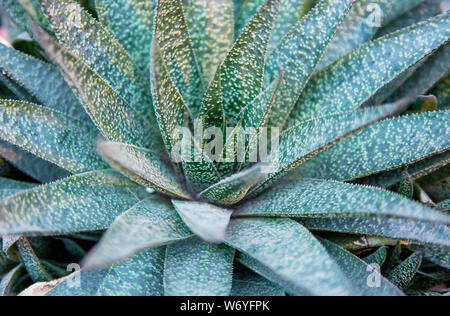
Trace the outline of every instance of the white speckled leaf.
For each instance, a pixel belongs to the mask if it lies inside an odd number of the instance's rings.
[[[333,261],[321,244],[310,232],[300,225],[288,219],[273,219],[257,218],[255,219],[234,219],[230,224],[226,240],[227,244],[255,259],[264,265],[281,279],[290,287],[290,294],[337,295],[348,295],[355,294],[351,286],[339,268]]]
[[[25,237],[21,237],[17,242],[17,247],[19,252],[20,260],[26,269],[28,274],[33,282],[44,282],[49,281],[53,278],[47,270],[46,270],[41,261],[36,254],[29,240]]]
[[[448,12],[411,27],[364,45],[317,74],[309,83],[293,110],[287,123],[288,127],[307,119],[339,111],[343,111],[357,108],[366,101],[380,89],[415,64],[421,60],[450,39],[450,27],[448,23],[450,12]]]
[[[94,268],[103,267],[128,258],[139,252],[150,248],[154,248],[172,242],[191,237],[192,234],[177,214],[170,202],[160,197],[154,196],[140,202],[117,218],[98,244],[84,260],[84,265],[89,268]]]
[[[322,1],[303,19],[284,37],[280,45],[267,57],[265,82],[276,81],[282,71],[284,77],[272,110],[269,115],[269,126],[280,126],[285,122],[290,112],[295,104],[323,54],[330,40],[335,33],[336,29],[344,18],[353,4],[355,0],[343,0],[339,1],[329,0]]]
[[[372,269],[363,261],[349,252],[346,251],[331,242],[321,238],[321,242],[335,262],[339,265],[341,269],[361,296],[405,296],[399,289],[380,274],[378,270]],[[378,286],[373,287],[369,286],[369,280],[374,280],[377,278],[379,281]]]
[[[234,216],[259,216],[282,217],[327,217],[331,218],[340,217],[365,217],[369,216],[386,217],[394,217],[441,224],[450,224],[450,217],[423,205],[394,193],[381,189],[344,183],[321,180],[310,180],[306,179],[298,181],[283,181],[271,188],[263,194],[245,203],[238,208]]]
[[[147,149],[121,143],[108,142],[100,141],[98,145],[98,150],[109,163],[114,168],[136,182],[142,185],[175,197],[189,199],[190,196],[178,181],[177,177],[167,157],[162,154]]]
[[[302,165],[289,176],[294,179],[308,178],[331,179],[341,181],[355,179],[382,171],[396,168],[413,163],[437,153],[447,150],[450,146],[450,131],[448,123],[450,119],[450,112],[441,111],[418,114],[382,121],[355,134],[316,156]]]
[[[289,171],[304,163],[319,153],[364,128],[376,122],[393,114],[404,105],[400,102],[399,104],[390,104],[374,108],[369,108],[350,112],[331,115],[304,122],[285,131],[279,136],[279,148],[275,150],[272,160],[272,167],[264,179],[251,192],[259,192],[273,182],[278,179]]]
[[[198,236],[208,242],[215,243],[219,243],[224,240],[227,228],[233,211],[215,206],[210,204],[200,202],[180,201],[173,200],[172,202],[181,218],[182,218],[185,224]]]
[[[96,152],[95,147],[98,135],[98,131],[90,124],[71,117],[51,109],[34,104],[17,101],[12,101],[0,100],[0,138],[55,164],[71,172],[83,172],[91,170],[104,169],[108,167]]]
[[[264,166],[260,165],[257,165],[249,169],[233,175],[220,181],[199,194],[199,197],[213,203],[217,203],[223,205],[233,205],[238,203],[246,196],[248,192],[257,182],[261,180],[264,175],[263,170]]]
[[[408,258],[404,261],[398,266],[388,275],[388,279],[394,284],[400,288],[405,289],[411,281],[416,274],[421,265],[422,261],[422,255],[419,253],[415,253]]]
[[[387,247],[385,246],[381,246],[377,251],[370,255],[364,258],[363,261],[368,264],[378,264],[378,266],[382,267],[386,261],[387,257]]]
[[[14,180],[6,178],[0,177],[0,199],[3,199],[11,195],[13,195],[22,191],[33,188],[36,185],[29,183],[25,182],[21,182]]]
[[[0,285],[0,296],[4,297],[12,295],[12,290],[17,280],[24,274],[25,270],[23,266],[24,265],[18,265],[13,269],[11,270],[1,278]]]
[[[238,296],[236,297],[249,296],[253,297],[260,296],[284,296],[286,295],[283,289],[277,285],[271,282],[265,278],[255,273],[241,265],[235,265],[234,270],[233,283],[231,292],[231,296]]]
[[[207,83],[212,80],[217,69],[233,45],[234,39],[234,31],[233,0],[183,0],[183,4],[185,9],[186,20],[189,30],[190,38],[205,79]]]
[[[220,245],[209,244],[197,238],[191,238],[167,246],[167,250],[164,271],[164,287],[166,296],[229,296],[231,291],[233,270],[234,250],[222,244]]]
[[[127,51],[133,61],[143,73],[147,73],[150,64],[151,46],[153,35],[153,20],[154,16],[155,0],[96,0],[96,10],[102,23],[114,36],[117,40]]]
[[[25,233],[32,234],[57,234],[106,229],[119,215],[130,208],[145,196],[145,189],[136,185],[113,171],[95,171],[74,176],[46,185],[36,187],[0,201],[0,235]]]
[[[171,78],[194,117],[198,117],[201,105],[201,98],[203,94],[204,83],[201,77],[199,66],[190,41],[188,29],[185,18],[182,2],[181,0],[159,0],[156,5],[155,28],[154,38],[161,50],[163,59]]]

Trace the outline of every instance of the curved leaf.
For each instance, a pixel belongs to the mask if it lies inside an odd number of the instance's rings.
[[[388,279],[394,284],[400,288],[405,289],[411,281],[419,269],[422,262],[422,256],[419,252],[412,255],[398,266],[389,274]]]
[[[293,221],[286,219],[270,219],[259,218],[255,219],[236,219],[231,222],[226,240],[227,244],[260,262],[286,283],[281,285],[292,294],[303,294],[308,293],[318,295],[350,295],[355,293],[340,270],[317,239],[307,230]]]
[[[382,246],[374,253],[364,258],[363,261],[370,265],[371,264],[378,264],[378,266],[382,267],[386,261],[387,255],[387,247],[383,246]]]
[[[116,262],[130,257],[139,252],[150,248],[154,248],[172,242],[191,237],[192,234],[179,217],[174,209],[169,202],[159,197],[155,196],[144,200],[135,205],[116,219],[97,245],[84,260],[84,266],[89,269],[107,266]]]
[[[72,118],[48,108],[25,102],[0,100],[0,138],[30,152],[67,170],[74,173],[107,168],[107,166],[98,155],[95,150],[95,144],[97,140],[98,133],[91,125],[79,120]]]
[[[56,234],[106,229],[117,217],[136,203],[146,194],[144,189],[125,179],[114,171],[96,171],[77,175],[50,184],[37,187],[12,196],[0,202],[0,235],[13,234]]]
[[[49,281],[53,278],[49,273],[44,267],[33,249],[28,239],[22,237],[17,241],[17,245],[20,256],[20,259],[23,265],[26,269],[31,279],[35,282],[42,282]]]
[[[1,278],[0,287],[0,296],[8,296],[12,295],[12,290],[16,281],[23,275],[25,270],[23,265],[18,265],[13,269]]]
[[[33,188],[36,185],[29,183],[16,181],[11,179],[5,178],[0,177],[0,199],[3,199],[7,197],[15,194],[25,190]]]
[[[173,205],[184,222],[195,234],[210,243],[219,243],[224,240],[227,228],[233,211],[215,206],[213,205],[200,202],[186,201],[178,201],[172,200]]]
[[[246,296],[285,296],[284,290],[275,284],[269,281],[263,277],[255,273],[241,265],[235,266],[234,272],[232,288],[231,292],[231,296],[235,296],[239,297]]]
[[[168,246],[166,256],[164,271],[164,287],[166,296],[229,296],[231,291],[233,270],[234,250],[224,245],[213,245],[196,238],[191,238]]]

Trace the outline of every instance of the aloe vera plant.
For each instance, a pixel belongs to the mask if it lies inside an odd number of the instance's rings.
[[[0,47],[0,173],[0,234],[2,242],[0,253],[1,295],[13,294],[30,283],[51,281],[72,272],[64,264],[81,261],[81,270],[48,285],[46,295],[214,295],[400,295],[443,294],[429,289],[448,280],[450,237],[448,206],[448,151],[450,147],[448,96],[450,12],[442,12],[436,1],[386,0],[107,0],[85,1],[63,0],[0,0],[0,4],[16,33],[28,34]]]

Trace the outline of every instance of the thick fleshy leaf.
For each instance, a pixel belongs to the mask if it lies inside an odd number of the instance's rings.
[[[0,176],[0,199],[3,199],[11,195],[13,195],[22,191],[33,188],[35,185],[30,183],[22,182],[6,178],[1,178]]]
[[[306,178],[330,179],[341,181],[359,178],[383,171],[396,168],[416,162],[430,156],[447,150],[450,146],[450,132],[448,123],[450,119],[450,112],[441,111],[418,114],[382,121],[355,134],[316,156],[302,165],[290,175],[293,179]]]
[[[150,64],[151,46],[153,35],[153,21],[155,4],[155,0],[96,0],[96,10],[102,23],[114,36],[117,40],[126,50],[135,64],[137,65],[142,72],[147,73]]]
[[[27,238],[22,237],[17,241],[17,245],[20,256],[20,259],[23,265],[26,269],[31,279],[35,282],[42,282],[49,281],[53,278],[48,271],[44,267],[39,259],[36,254]]]
[[[229,296],[231,291],[233,270],[234,250],[224,245],[215,245],[207,243],[197,238],[190,239],[181,241],[171,245],[167,246],[167,250],[164,271],[164,287],[166,296]]]
[[[218,70],[211,84],[206,93],[203,104],[202,113],[203,120],[206,127],[213,126],[219,128],[225,128],[220,124],[225,122],[217,122],[211,123],[211,117],[220,119],[224,117],[224,121],[230,126],[235,126],[240,112],[244,107],[248,103],[260,94],[262,87],[262,83],[267,47],[273,25],[274,19],[277,13],[280,2],[279,0],[267,0],[244,30]]]
[[[400,288],[405,289],[411,281],[419,269],[422,262],[422,256],[419,252],[412,255],[398,266],[388,275],[388,279],[394,284]]]
[[[365,217],[373,216],[380,217],[394,217],[426,222],[450,225],[450,216],[445,215],[430,208],[394,193],[381,189],[354,185],[350,184],[320,180],[305,180],[298,181],[283,181],[260,196],[253,199],[239,207],[234,216],[308,217],[314,218],[318,217],[322,218]]]
[[[234,31],[233,0],[183,0],[187,24],[189,29],[189,34],[206,82],[210,82],[213,78],[216,71],[233,45],[234,41]]]
[[[261,6],[264,4],[265,0],[233,0],[233,2],[235,13],[235,38],[239,37],[244,29]]]
[[[394,19],[392,19],[377,32],[376,36],[379,37],[387,35],[405,27],[418,23],[438,14],[441,12],[440,8],[441,0],[425,0],[418,1],[414,0],[410,1],[412,5],[418,2],[422,2],[415,6],[410,9],[404,7],[403,14],[398,16]],[[395,13],[396,9],[397,8],[393,8],[389,14]],[[399,1],[393,1],[394,3]],[[394,4],[395,6],[399,4]]]
[[[438,83],[436,85],[430,92],[431,94],[436,96],[438,100],[438,108],[441,109],[446,109],[450,108],[450,75],[446,75],[448,76],[446,77]]]
[[[189,38],[189,34],[183,9],[182,0],[159,0],[156,5],[155,28],[155,33],[154,38],[161,50],[164,63],[170,76],[190,110],[193,116],[197,117],[199,113],[201,105],[201,98],[203,94],[204,84],[200,73],[200,69]]]
[[[1,93],[0,94],[2,98],[7,99],[13,99],[27,101],[35,103],[39,103],[39,101],[28,92],[25,88],[20,85],[15,81],[9,77],[0,73],[0,89]]]
[[[422,2],[424,2],[424,0],[395,0],[397,1],[393,1],[393,4],[391,9],[390,9],[385,21],[384,20],[384,24],[387,24],[400,16],[405,13],[409,11],[418,5]]]
[[[24,274],[25,270],[23,266],[24,265],[19,265],[13,269],[1,278],[0,287],[0,296],[9,296],[13,294],[12,292],[14,285],[19,278]]]
[[[45,294],[45,296],[67,297],[68,296],[72,297],[79,296],[95,296],[99,288],[109,271],[108,268],[104,270],[92,270],[94,271],[83,270],[75,272],[68,277]]]
[[[0,138],[30,152],[63,168],[71,172],[82,172],[90,170],[103,169],[108,167],[102,160],[96,152],[95,145],[99,133],[89,124],[83,121],[69,117],[59,112],[40,106],[34,104],[17,101],[10,101],[0,100]]]
[[[8,14],[11,19],[13,20],[15,24],[23,30],[25,31],[29,31],[29,26],[27,22],[27,16],[26,11],[20,4],[17,0],[0,0],[0,7],[4,9]]]
[[[85,260],[85,266],[88,268],[104,267],[113,263],[130,257],[139,252],[150,248],[154,248],[168,243],[188,238],[193,235],[183,222],[169,202],[162,198],[155,196],[144,200],[137,204],[117,218],[96,246]]]
[[[305,12],[304,11],[305,0],[282,0],[280,7],[271,35],[269,46],[269,50],[276,48],[282,40],[291,29],[296,26],[297,22],[302,18]],[[252,2],[251,0],[246,2]]]
[[[446,225],[441,225],[404,219],[379,217],[365,217],[361,218],[305,218],[298,221],[312,230],[329,231],[376,236],[409,241],[415,241],[421,243],[430,244],[440,246],[450,246],[450,228]]]
[[[66,83],[60,72],[53,66],[35,58],[0,44],[0,69],[7,73],[9,77],[20,83],[38,99],[42,104],[60,112],[64,113],[72,117],[84,120],[88,123],[89,119],[78,100],[70,88]]]
[[[177,201],[173,200],[172,202],[181,218],[182,218],[185,224],[198,236],[208,242],[215,243],[219,243],[224,240],[227,228],[233,211],[215,206],[207,203],[186,201]]]
[[[76,58],[80,60],[87,65],[100,76],[121,96],[128,102],[137,113],[147,118],[151,115],[152,103],[147,82],[143,77],[135,65],[126,51],[107,30],[84,9],[76,2],[72,0],[39,0],[42,6],[44,12],[61,44]]]
[[[364,258],[363,261],[370,265],[372,264],[376,264],[381,267],[383,266],[386,261],[387,255],[387,247],[383,246],[377,250],[377,251],[370,255]]]
[[[96,295],[107,296],[164,296],[163,279],[164,263],[166,250],[164,246],[142,252],[124,262],[115,264],[108,272],[98,289]]]
[[[436,206],[437,209],[442,211],[446,211],[446,212],[450,211],[450,199],[446,199],[448,200],[443,201]]]
[[[425,22],[400,31],[364,45],[325,69],[315,76],[310,82],[294,108],[289,118],[287,126],[292,126],[301,121],[323,115],[357,108],[384,86],[409,69],[450,39],[450,28],[448,24],[450,12],[440,15]]]
[[[48,183],[70,176],[69,172],[46,160],[42,159],[11,144],[4,141],[0,140],[0,155],[12,165],[25,174],[42,183]]]
[[[284,123],[312,74],[337,28],[346,15],[353,4],[355,0],[329,1],[322,1],[284,37],[281,44],[267,57],[265,81],[268,82],[276,81],[282,72],[283,74],[283,80],[272,109],[269,115],[269,126],[280,126]]]
[[[157,128],[149,116],[152,111],[150,103],[146,103],[146,113],[142,114],[137,111],[132,103],[128,103],[124,98],[120,97],[116,91],[102,78],[98,75],[90,68],[62,49],[43,30],[33,26],[34,33],[50,57],[61,69],[66,79],[70,84],[80,99],[86,111],[103,134],[108,140],[129,143],[140,146],[155,148],[159,148],[159,136]]]
[[[285,296],[285,293],[283,289],[277,285],[269,281],[263,277],[255,273],[241,265],[239,265],[234,268],[233,284],[232,285],[231,296],[238,296],[236,297],[249,296],[253,297],[260,296]]]
[[[395,1],[385,0],[361,0],[356,2],[337,30],[335,37],[333,38],[328,47],[325,54],[318,67],[320,70],[337,60],[361,45],[370,41],[380,27],[382,23]]]
[[[359,295],[366,296],[403,296],[402,292],[381,275],[380,271],[375,269],[375,267],[370,267],[362,260],[329,241],[321,239],[321,242],[335,262],[338,264],[344,273],[358,292]],[[376,281],[380,282],[377,284],[374,282]]]
[[[248,192],[257,182],[261,180],[264,175],[263,170],[264,166],[260,165],[257,165],[249,169],[229,177],[212,186],[199,194],[201,198],[211,202],[223,205],[233,205],[238,203],[246,196]]]
[[[17,194],[0,202],[0,235],[25,233],[30,234],[51,234],[55,235],[63,233],[99,230],[105,229],[111,225],[115,218],[134,205],[146,194],[145,189],[125,179],[114,171],[95,171],[67,178],[50,184],[37,187]]]
[[[393,114],[404,105],[400,102],[399,104],[390,104],[378,107],[336,114],[304,122],[287,130],[280,135],[278,148],[272,148],[272,166],[269,172],[264,179],[252,192],[259,192],[273,182],[278,179],[289,171],[304,163],[316,155],[355,133],[364,128],[376,122]]]
[[[142,185],[175,197],[189,199],[189,195],[181,185],[177,181],[177,177],[172,167],[168,162],[170,159],[156,152],[142,148],[120,143],[106,142],[99,142],[98,149],[103,156],[109,163],[109,164],[129,178]]]
[[[271,281],[282,281],[282,286],[291,294],[340,295],[350,295],[355,293],[337,265],[333,261],[320,243],[307,229],[288,219],[271,219],[257,218],[255,219],[236,219],[231,222],[227,236],[226,243],[243,253],[258,261],[280,279]]]

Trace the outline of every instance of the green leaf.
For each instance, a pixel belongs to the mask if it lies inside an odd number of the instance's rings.
[[[25,31],[29,31],[29,26],[27,22],[27,16],[26,11],[20,4],[17,0],[0,0],[0,7],[1,7],[7,12],[9,16],[14,22],[18,27]]]
[[[395,185],[392,189],[399,194],[411,199],[413,198],[414,190],[414,183],[410,175],[405,171],[402,177],[402,181]]]
[[[319,73],[311,80],[290,115],[287,126],[292,126],[301,121],[326,114],[354,109],[360,106],[384,86],[406,71],[449,40],[450,34],[448,23],[450,12],[448,12],[426,21],[362,46]]]
[[[95,143],[99,134],[91,125],[77,119],[69,117],[59,112],[44,107],[29,103],[17,101],[10,101],[0,100],[0,138],[30,152],[67,170],[74,173],[106,168],[107,166],[101,159],[96,152],[95,147]]]
[[[0,44],[0,69],[7,73],[9,77],[20,83],[38,99],[43,105],[78,119],[85,120],[89,124],[89,119],[75,95],[65,81],[58,69],[51,65],[6,46]]]
[[[320,70],[334,62],[361,45],[370,41],[380,27],[382,22],[386,17],[392,6],[395,1],[383,0],[361,0],[356,2],[337,30],[336,34],[330,43],[318,67],[319,71]]]
[[[0,202],[0,235],[13,234],[58,234],[97,230],[102,230],[108,228],[114,220],[118,216],[138,202],[145,194],[145,189],[125,179],[114,171],[95,171],[67,178],[50,184],[37,187],[17,194]]]
[[[18,265],[13,269],[1,278],[0,287],[0,296],[9,296],[13,294],[12,292],[14,285],[19,278],[24,274],[25,270],[23,265]]]
[[[205,128],[212,126],[220,128],[225,127],[216,123],[225,123],[234,126],[243,107],[260,94],[262,87],[262,83],[266,53],[268,43],[273,24],[273,20],[277,13],[279,6],[279,0],[267,0],[244,30],[223,62],[217,71],[216,75],[206,93],[202,109],[202,116]],[[223,122],[209,122],[211,116],[217,118],[223,118]]]
[[[241,265],[237,265],[234,269],[233,283],[232,285],[231,296],[241,297],[244,296],[250,296],[254,297],[259,296],[285,296],[285,293],[283,289],[277,285],[269,281],[263,277],[255,273]]]
[[[305,180],[298,181],[284,181],[270,189],[263,194],[245,203],[236,210],[235,216],[305,217],[310,218],[337,218],[349,217],[353,218],[360,217],[392,217],[415,220],[422,223],[426,222],[442,224],[450,224],[450,216],[437,212],[430,208],[391,192],[376,188],[360,186],[350,184],[320,180]]]
[[[154,38],[161,50],[164,63],[170,76],[190,110],[193,116],[197,117],[199,113],[201,105],[201,96],[203,95],[204,83],[201,77],[199,66],[191,44],[182,4],[182,0],[159,0],[156,5],[155,28]]]
[[[35,282],[42,282],[49,281],[53,278],[49,273],[44,267],[39,259],[36,254],[27,238],[21,237],[17,242],[21,262],[26,269],[31,279]]]
[[[105,296],[164,296],[163,279],[165,254],[166,250],[164,246],[159,248],[151,249],[140,253],[126,261],[115,265],[110,269],[97,291],[96,295]]]
[[[378,264],[378,266],[382,267],[386,261],[387,255],[387,247],[383,246],[384,247],[380,247],[377,251],[370,255],[364,258],[363,261],[370,265],[371,264]]]
[[[166,256],[164,271],[164,287],[166,296],[229,296],[231,291],[233,270],[234,250],[224,245],[215,245],[207,243],[197,238],[191,238],[168,246]]]
[[[300,166],[292,175],[293,179],[306,178],[331,179],[340,181],[360,178],[379,172],[396,168],[413,163],[428,157],[447,150],[450,146],[448,122],[450,118],[450,112],[439,111],[417,114],[383,121],[365,129],[338,143]]]
[[[426,246],[414,244],[409,247],[409,248],[414,251],[422,254],[424,258],[432,262],[448,269],[450,269],[450,248],[442,247]]]
[[[0,199],[3,199],[11,195],[13,195],[22,191],[33,188],[36,185],[29,183],[16,181],[11,179],[5,178],[0,177]]]
[[[336,295],[350,295],[354,293],[352,288],[340,270],[317,239],[306,229],[289,219],[274,219],[257,218],[253,219],[236,219],[231,222],[227,236],[226,243],[243,253],[258,261],[274,274],[283,282],[282,286],[291,294]]]
[[[284,37],[280,45],[267,57],[265,82],[276,81],[280,74],[283,73],[283,80],[269,117],[269,126],[279,126],[284,124],[286,120],[304,88],[318,64],[328,44],[335,33],[336,29],[347,14],[355,0],[345,0],[341,1],[322,1]]]
[[[66,279],[57,285],[55,287],[45,294],[45,296],[56,297],[68,296],[72,297],[77,296],[95,296],[99,288],[109,271],[106,269],[104,270],[92,270],[94,271],[84,270],[78,271],[72,274]]]
[[[80,99],[86,111],[103,134],[108,140],[129,143],[140,146],[155,148],[160,148],[159,133],[155,129],[152,133],[152,127],[156,129],[148,113],[153,112],[150,103],[144,103],[148,106],[145,110],[146,114],[141,114],[133,107],[134,103],[129,103],[124,99],[102,78],[80,61],[62,49],[55,43],[51,37],[42,30],[34,26],[33,29],[35,35],[51,58],[61,69],[66,79],[70,84]]]
[[[401,291],[382,276],[379,270],[375,269],[375,265],[371,267],[359,258],[344,250],[338,246],[322,238],[321,242],[335,262],[336,262],[358,292],[361,296],[405,296]],[[371,282],[376,286],[371,286],[370,282]],[[380,283],[376,283],[377,280]]]
[[[447,212],[450,211],[450,199],[448,199],[438,204],[436,207],[438,210],[447,211]]]
[[[16,168],[25,174],[42,183],[48,183],[70,176],[69,172],[46,160],[40,158],[15,146],[4,141],[0,140],[0,155]]]
[[[172,167],[168,162],[169,158],[157,152],[121,143],[107,142],[101,141],[98,145],[98,150],[109,163],[113,167],[132,180],[142,185],[172,196],[185,199],[189,199],[190,195],[185,190],[178,182],[177,176]]]
[[[439,105],[438,103],[438,108],[443,109],[448,109],[450,106],[450,75],[447,75],[445,78],[438,83],[437,82],[436,86],[429,92],[434,95],[438,98]]]
[[[222,180],[199,194],[199,197],[205,200],[223,205],[234,205],[241,201],[252,187],[261,180],[264,175],[263,170],[264,166],[260,165],[256,165],[256,166]]]
[[[173,200],[172,202],[176,210],[187,226],[198,236],[210,243],[219,243],[224,240],[227,228],[233,211],[215,206],[213,205],[200,202],[182,201],[177,201]]]
[[[291,170],[306,162],[313,157],[337,143],[341,142],[351,135],[372,124],[395,113],[403,105],[401,101],[399,104],[390,104],[374,108],[371,108],[326,116],[301,123],[283,132],[279,138],[279,145],[276,149],[272,143],[272,165],[270,170],[262,182],[253,189],[251,193],[255,192],[259,192],[273,182]]]
[[[233,0],[184,0],[183,2],[190,38],[204,76],[207,83],[212,80],[217,69],[233,45],[234,41],[234,31]]]
[[[411,281],[417,272],[422,262],[422,255],[419,253],[415,253],[403,262],[397,267],[389,274],[388,279],[394,284],[400,288],[405,289]]]
[[[425,1],[423,0],[395,0],[397,1],[393,1],[393,4],[391,9],[388,14],[384,23],[387,24],[395,19],[396,19],[403,14],[409,11],[421,3]]]
[[[102,238],[101,240],[84,261],[84,264],[88,269],[106,266],[118,261],[128,258],[139,252],[150,248],[154,248],[168,243],[188,238],[192,236],[192,234],[180,218],[170,203],[161,197],[154,196],[140,202],[134,206],[117,218]]]
[[[151,46],[153,35],[153,20],[154,16],[155,0],[96,0],[96,8],[99,18],[102,23],[114,36],[117,40],[125,49],[129,53],[130,57],[133,61],[143,73],[147,73],[150,64]]]
[[[304,218],[298,221],[305,226],[313,230],[326,231],[386,237],[386,238],[403,240],[435,245],[440,246],[450,246],[450,228],[446,225],[441,225],[405,219],[380,217],[357,217],[355,218]]]
[[[43,10],[61,44],[76,58],[80,60],[88,66],[102,78],[122,97],[128,102],[137,113],[149,119],[152,107],[152,103],[147,82],[135,65],[126,51],[107,30],[84,9],[77,2],[70,0],[39,0]],[[61,64],[59,68],[64,68]]]
[[[235,8],[235,38],[239,37],[244,29],[257,12],[260,7],[265,3],[265,0],[233,0],[233,4]]]
[[[304,14],[304,8],[305,0],[283,0],[278,13],[272,32],[269,45],[269,50],[276,48],[289,31],[296,26],[297,22],[301,19]]]

